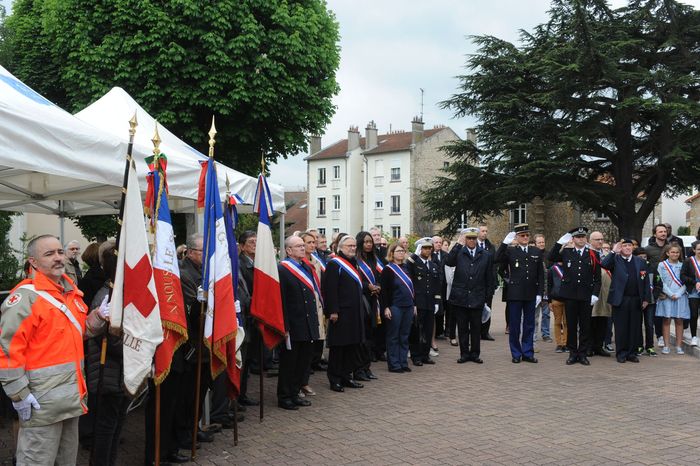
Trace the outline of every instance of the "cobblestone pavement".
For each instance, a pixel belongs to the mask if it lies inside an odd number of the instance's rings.
[[[258,464],[290,465],[295,464],[574,464],[589,465],[612,464],[645,464],[700,465],[700,390],[700,360],[689,356],[668,355],[655,358],[643,357],[640,364],[618,364],[614,358],[593,357],[591,366],[565,366],[566,354],[554,354],[554,343],[538,343],[540,364],[511,364],[504,327],[502,303],[494,311],[494,342],[482,342],[483,365],[455,363],[459,352],[443,339],[436,365],[413,368],[412,374],[387,373],[385,363],[372,364],[379,380],[366,383],[365,388],[338,393],[330,392],[324,374],[314,374],[311,383],[319,394],[311,398],[313,406],[290,412],[278,409],[274,395],[276,379],[265,379],[265,421],[259,423],[256,410],[248,409],[245,421],[240,424],[240,443],[234,448],[232,430],[217,434],[215,442],[202,445],[195,462],[201,465]],[[143,415],[137,411],[128,418],[119,464],[140,465],[143,461]],[[7,462],[11,453],[9,428],[0,430],[0,463]],[[80,464],[87,464],[86,455],[81,453]]]

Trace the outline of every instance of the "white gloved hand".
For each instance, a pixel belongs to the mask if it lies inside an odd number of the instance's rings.
[[[539,306],[542,301],[542,297],[541,295],[537,295],[536,298],[536,307]]]
[[[515,232],[509,232],[505,238],[504,237],[503,243],[508,244],[512,243],[515,240],[516,234]]]
[[[19,416],[20,420],[24,421],[28,421],[31,417],[31,412],[32,408],[39,411],[40,407],[38,402],[31,392],[25,399],[17,402],[13,401],[12,403]]]
[[[593,306],[598,302],[599,298],[597,296],[593,295],[591,297],[591,306]]]
[[[99,308],[97,312],[100,317],[101,318],[106,321],[109,321],[110,317],[110,311],[108,299],[108,295],[106,295],[101,303]]]
[[[567,231],[557,242],[558,244],[563,245],[567,244],[569,242],[573,239],[573,237],[570,232],[569,234]]]
[[[435,304],[434,307],[434,314],[437,314],[439,311],[439,304]]]
[[[239,300],[235,300],[235,304],[236,314],[240,314],[241,312],[241,305]]]
[[[201,286],[200,285],[197,289],[197,301],[202,302],[206,301],[205,300],[204,297],[204,292]]]

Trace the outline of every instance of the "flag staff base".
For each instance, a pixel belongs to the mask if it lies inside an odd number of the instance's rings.
[[[234,416],[233,419],[234,441],[234,446],[238,446],[238,402],[234,398],[233,407]]]
[[[196,448],[199,418],[200,413],[199,410],[200,405],[199,400],[201,387],[202,353],[202,345],[204,326],[204,321],[206,310],[206,299],[201,303],[199,321],[199,335],[197,347],[197,361],[196,378],[194,415],[192,436],[191,455],[191,459],[194,459],[196,455]]]

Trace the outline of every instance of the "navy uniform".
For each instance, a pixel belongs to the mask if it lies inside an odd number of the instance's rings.
[[[563,276],[560,289],[560,297],[564,300],[567,323],[567,345],[570,355],[566,362],[569,365],[578,362],[584,365],[590,365],[587,355],[590,345],[590,336],[592,305],[597,301],[601,286],[599,254],[586,246],[580,249],[575,247],[562,249],[563,245],[575,237],[587,237],[588,229],[584,227],[579,227],[570,231],[559,239],[548,255],[548,260],[553,263],[562,262]]]
[[[535,307],[541,301],[544,289],[544,275],[543,254],[541,250],[535,247],[528,247],[527,242],[524,246],[518,245],[510,248],[511,236],[524,236],[529,239],[529,228],[527,224],[515,225],[514,232],[509,234],[499,248],[496,254],[496,262],[501,264],[508,269],[508,286],[506,292],[507,309],[509,314],[509,342],[513,364],[522,361],[537,363],[534,352]],[[520,333],[522,324],[522,340]]]
[[[414,365],[420,366],[424,364],[434,364],[434,361],[430,359],[429,354],[432,342],[432,338],[435,319],[434,320],[435,311],[441,297],[440,292],[441,284],[440,275],[437,265],[432,259],[432,254],[425,258],[418,254],[412,254],[408,259],[407,266],[409,276],[413,282],[415,293],[415,302],[417,313],[414,326],[411,333],[410,346],[411,355]],[[417,243],[417,253],[424,248],[432,250],[433,244],[431,238],[424,238]]]

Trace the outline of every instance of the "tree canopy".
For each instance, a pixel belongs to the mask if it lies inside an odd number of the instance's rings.
[[[268,163],[305,150],[309,134],[320,133],[334,113],[332,98],[340,90],[334,75],[339,65],[338,24],[323,0],[174,0],[165,2],[152,0],[16,0],[6,23],[8,33],[0,45],[0,55],[8,60],[4,65],[29,85],[69,111],[79,111],[115,86],[121,86],[162,123],[180,137],[206,152],[207,132],[214,114],[217,119],[217,159],[241,171],[253,174],[259,172],[262,153]]]
[[[700,184],[700,102],[700,13],[691,7],[672,0],[630,0],[625,8],[611,9],[605,0],[553,0],[548,21],[529,32],[522,31],[520,47],[492,36],[473,37],[479,51],[467,58],[467,73],[459,77],[459,92],[441,104],[460,117],[472,115],[478,119],[478,144],[462,140],[443,148],[456,160],[423,195],[431,221],[448,220],[447,230],[457,228],[462,211],[477,217],[500,214],[511,201],[528,202],[536,197],[572,202],[586,210],[598,211],[607,215],[623,235],[641,236],[642,226],[663,193],[678,194]]]

